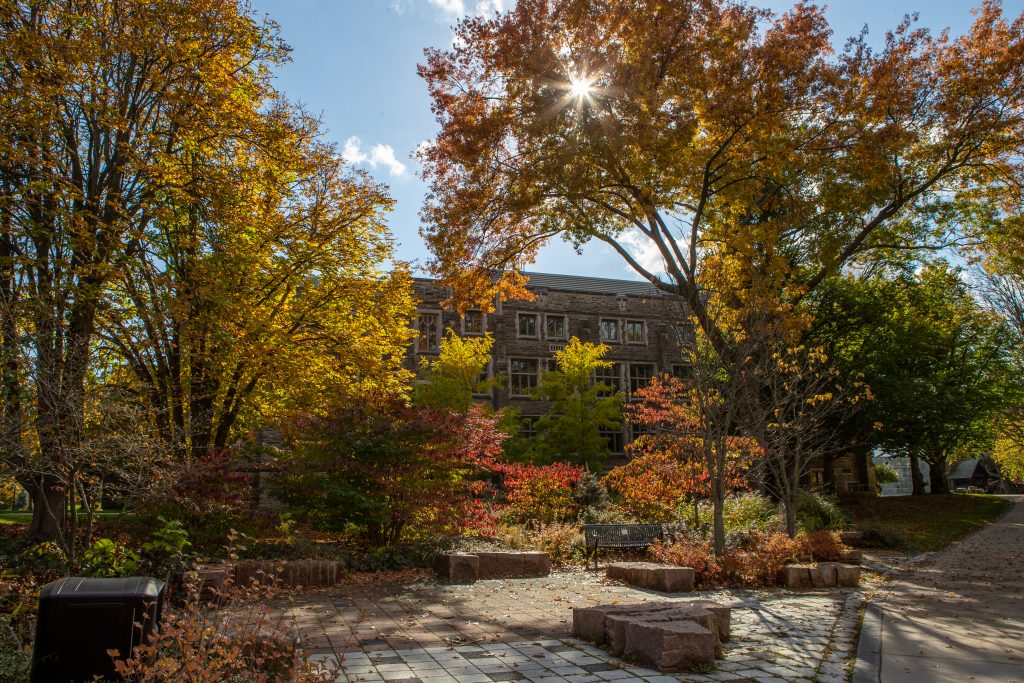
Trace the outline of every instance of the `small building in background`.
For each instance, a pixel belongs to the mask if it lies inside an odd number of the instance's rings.
[[[896,483],[880,484],[880,495],[884,497],[891,496],[908,496],[913,494],[913,486],[911,474],[911,461],[909,457],[903,456],[892,456],[877,451],[872,458],[874,464],[885,464],[894,470],[900,478]],[[927,464],[918,458],[918,469],[924,483],[925,492],[930,492],[929,470]]]

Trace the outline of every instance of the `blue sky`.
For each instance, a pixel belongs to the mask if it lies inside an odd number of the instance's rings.
[[[388,221],[398,243],[397,257],[422,264],[430,257],[419,235],[418,213],[426,188],[417,176],[417,163],[409,158],[418,144],[433,137],[436,128],[425,86],[416,74],[416,65],[423,61],[423,48],[450,46],[454,21],[466,12],[487,13],[511,6],[515,0],[251,0],[255,10],[279,22],[284,38],[292,46],[292,61],[279,71],[278,86],[289,97],[321,115],[329,138],[343,150],[346,157],[390,187],[397,204]],[[868,24],[872,42],[876,42],[907,13],[919,12],[921,24],[936,31],[947,26],[956,34],[970,26],[972,2],[961,0],[834,0],[826,11],[839,43]],[[618,256],[602,245],[589,245],[579,257],[563,242],[548,246],[531,269],[535,271],[628,278],[635,277]],[[784,0],[763,0],[754,3],[780,12],[793,4]],[[1005,13],[1014,16],[1024,10],[1024,0],[1004,0]]]

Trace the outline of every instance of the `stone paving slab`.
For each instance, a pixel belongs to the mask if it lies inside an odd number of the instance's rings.
[[[671,681],[845,681],[845,664],[854,642],[861,593],[847,588],[796,593],[775,590],[707,591],[668,595],[616,584],[595,573],[571,571],[540,578],[480,581],[472,585],[451,585],[428,579],[399,584],[345,585],[292,597],[273,606],[277,616],[293,622],[303,647],[316,660],[332,665],[341,657],[342,681],[384,681],[486,683],[493,681],[544,681],[548,682],[633,681],[660,683]],[[732,637],[714,671],[669,675],[636,666],[571,636],[572,608],[614,602],[685,601],[708,598],[732,605]]]

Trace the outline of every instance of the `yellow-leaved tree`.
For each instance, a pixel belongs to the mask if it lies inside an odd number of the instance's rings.
[[[58,541],[72,558],[76,550],[78,504],[107,466],[85,440],[97,419],[131,434],[155,433],[150,446],[182,457],[222,445],[248,417],[270,417],[274,407],[325,393],[345,395],[396,382],[387,372],[398,364],[409,301],[404,272],[384,273],[391,246],[380,218],[391,200],[367,178],[345,170],[337,153],[320,142],[314,122],[284,101],[271,85],[274,67],[288,57],[275,25],[238,0],[14,0],[0,4],[0,251],[0,329],[2,336],[3,463],[34,498],[30,536]],[[89,393],[98,387],[107,398],[138,404],[132,418],[114,419]]]

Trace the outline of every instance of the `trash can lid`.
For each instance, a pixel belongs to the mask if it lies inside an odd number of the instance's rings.
[[[126,596],[158,598],[165,588],[165,582],[149,577],[101,578],[75,577],[67,577],[45,585],[41,592],[40,597],[52,597],[58,595],[75,595],[95,597],[109,597]]]

